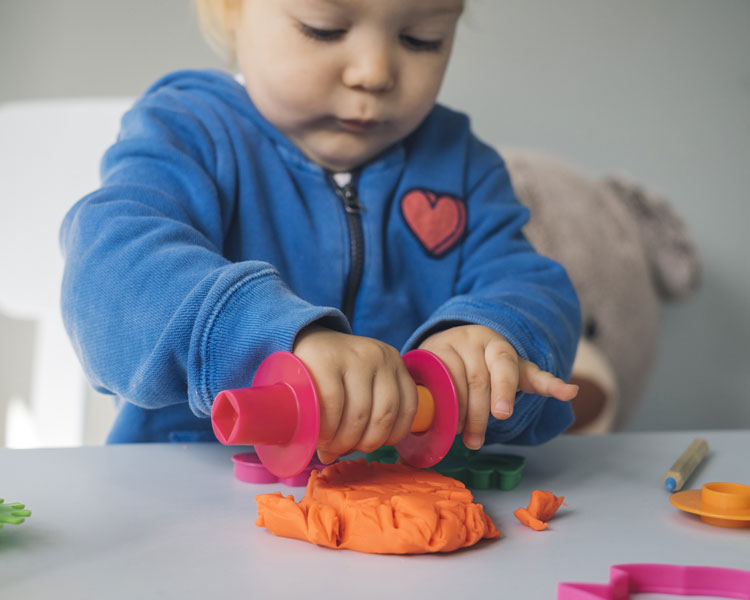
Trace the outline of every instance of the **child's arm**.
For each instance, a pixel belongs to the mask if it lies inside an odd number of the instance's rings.
[[[311,304],[292,292],[274,266],[261,260],[232,261],[224,256],[226,236],[239,203],[237,171],[233,157],[219,154],[230,142],[217,143],[215,138],[229,135],[229,127],[206,109],[198,117],[191,103],[200,103],[200,95],[183,94],[181,90],[165,89],[146,95],[124,118],[119,138],[102,159],[102,187],[77,203],[66,217],[59,236],[66,261],[62,293],[62,309],[66,327],[92,384],[101,391],[110,392],[142,408],[156,409],[187,402],[195,415],[209,416],[214,395],[220,390],[248,386],[257,367],[272,352],[291,349],[298,332],[313,322],[348,332],[348,322],[339,310]]]
[[[467,222],[464,236],[458,249],[460,265],[452,296],[435,309],[402,347],[402,352],[420,346],[435,350],[447,362],[454,362],[451,371],[461,380],[461,366],[447,349],[441,349],[446,337],[463,336],[462,330],[449,331],[456,326],[473,325],[487,327],[514,349],[508,360],[514,361],[514,355],[563,380],[569,376],[580,331],[580,308],[575,291],[563,267],[554,261],[537,253],[521,231],[529,218],[529,210],[516,200],[508,172],[502,160],[494,150],[478,141],[463,130],[467,138],[464,154],[446,153],[444,166],[440,161],[434,168],[439,172],[450,169],[450,160],[463,162]],[[514,402],[513,414],[506,418],[488,418],[486,442],[539,444],[557,435],[572,423],[572,411],[569,404],[545,396],[553,391],[534,393],[522,390]],[[472,395],[468,393],[461,398],[471,419],[483,422],[489,414],[489,396],[475,407]],[[437,134],[426,140],[430,147],[449,147],[451,140],[437,127]],[[468,351],[475,342],[464,342],[463,356],[476,356],[477,350]],[[471,426],[470,431],[473,436],[484,431],[484,425]],[[452,136],[460,138],[462,130],[458,125]],[[475,416],[483,402],[482,417]],[[519,362],[525,372],[527,363]],[[561,390],[564,397],[571,392]]]
[[[409,374],[397,349],[375,339],[345,334],[312,325],[302,332],[295,341],[294,352],[307,366],[314,380],[319,396],[321,415],[318,456],[324,463],[355,450],[370,452],[385,444],[392,445],[399,441],[408,433],[417,409],[417,392],[415,383]]]
[[[511,344],[502,336],[490,328],[480,325],[466,325],[453,327],[432,335],[422,342],[419,347],[435,353],[445,364],[450,372],[457,390],[459,409],[459,431],[463,431],[463,442],[468,448],[477,449],[483,445],[489,414],[500,420],[508,419],[512,414],[517,391],[555,398],[562,401],[570,401],[577,393],[577,386],[568,384],[548,372],[540,370],[534,363],[520,358]]]

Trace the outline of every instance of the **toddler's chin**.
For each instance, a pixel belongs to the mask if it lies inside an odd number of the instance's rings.
[[[326,169],[334,172],[351,171],[363,166],[377,157],[384,149],[381,144],[363,144],[351,139],[339,139],[333,143],[316,147],[301,148],[306,156],[315,163]]]
[[[333,172],[343,172],[352,171],[362,166],[371,160],[377,153],[357,154],[351,153],[349,154],[336,154],[320,155],[316,157],[308,155],[311,160],[322,167]]]

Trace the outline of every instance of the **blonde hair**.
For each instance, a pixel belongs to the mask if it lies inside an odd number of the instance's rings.
[[[210,47],[228,64],[234,64],[236,59],[235,52],[235,36],[233,23],[240,8],[241,0],[194,0],[194,5],[199,26],[204,38]]]

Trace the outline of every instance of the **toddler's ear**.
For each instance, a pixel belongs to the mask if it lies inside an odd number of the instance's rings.
[[[631,212],[639,226],[640,233],[645,252],[650,264],[652,277],[656,288],[665,300],[679,300],[688,297],[699,287],[701,278],[701,266],[698,251],[681,218],[666,199],[650,193],[640,186],[621,176],[606,177],[603,181]]]

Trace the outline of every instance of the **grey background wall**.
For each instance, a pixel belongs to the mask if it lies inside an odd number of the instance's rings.
[[[704,288],[687,304],[665,308],[661,351],[644,404],[631,424],[632,429],[711,428],[750,427],[750,242],[747,234],[750,223],[750,5],[746,0],[488,0],[470,0],[440,100],[471,114],[476,129],[488,143],[541,150],[562,157],[592,175],[616,171],[626,173],[667,196],[682,215],[701,249],[705,272]],[[188,0],[65,0],[1,0],[0,5],[0,102],[43,98],[136,95],[160,74],[182,67],[221,66],[199,37]],[[5,210],[13,199],[1,198]]]

